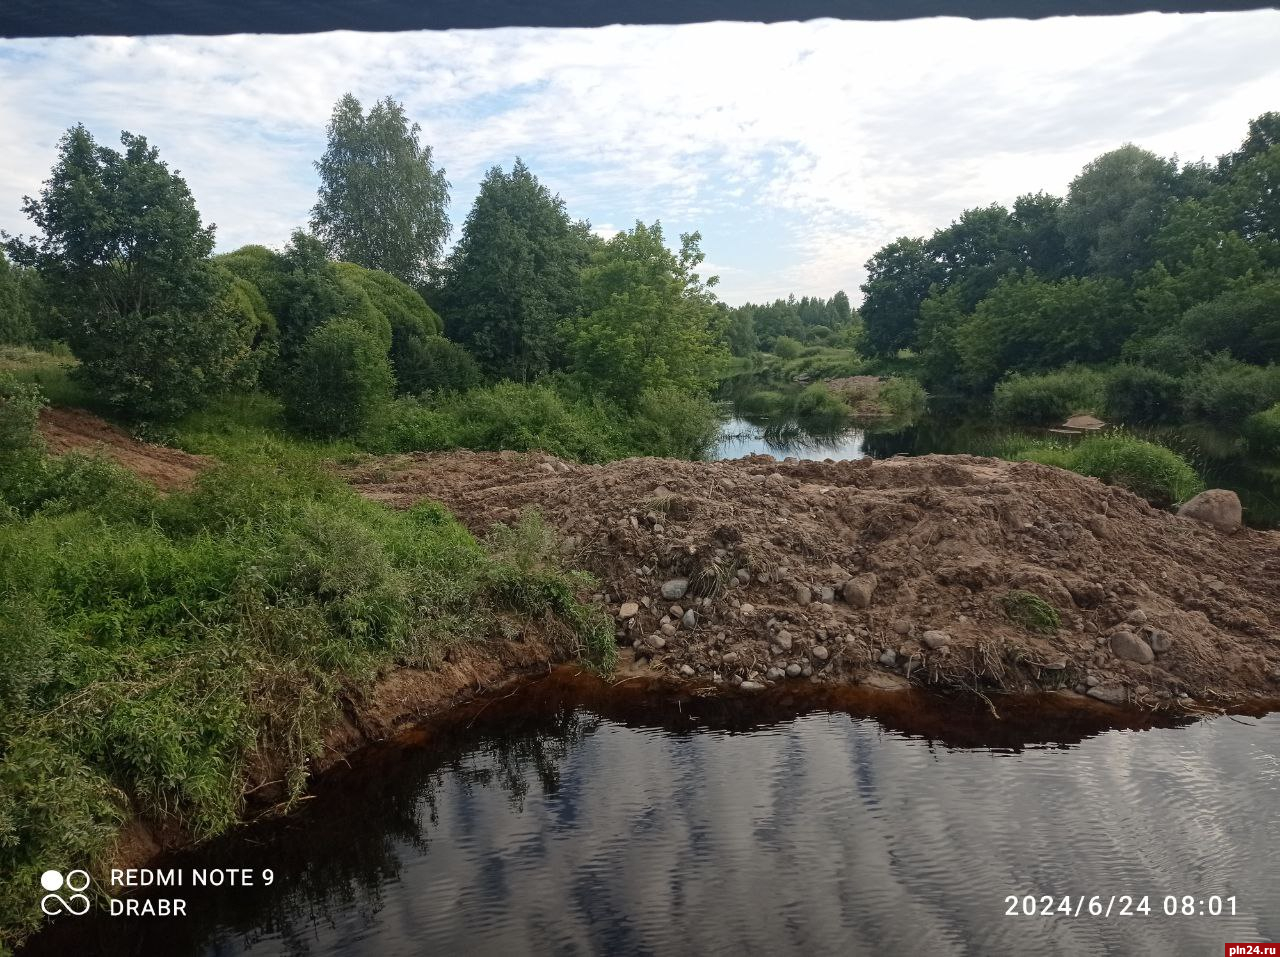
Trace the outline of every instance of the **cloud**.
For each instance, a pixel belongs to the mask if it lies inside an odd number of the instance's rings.
[[[1087,160],[1128,140],[1188,159],[1228,151],[1242,138],[1246,119],[1278,105],[1280,12],[978,22],[946,19],[884,23],[705,24],[665,27],[203,38],[89,38],[0,42],[0,129],[0,229],[21,230],[20,198],[39,189],[62,129],[82,120],[105,142],[124,129],[145,133],[186,176],[207,219],[218,223],[219,247],[281,242],[307,218],[316,184],[313,168],[333,101],[349,90],[366,102],[388,94],[404,101],[454,186],[452,220],[461,223],[485,168],[520,157],[602,235],[636,220],[662,219],[670,235],[699,228],[709,258],[722,265],[721,295],[729,302],[857,288],[867,256],[899,234],[920,234],[951,221],[961,210],[1044,188],[1059,193]]]

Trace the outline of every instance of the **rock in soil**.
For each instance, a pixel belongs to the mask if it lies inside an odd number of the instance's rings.
[[[1195,496],[1179,508],[1178,515],[1208,524],[1224,533],[1232,533],[1241,528],[1243,523],[1241,504],[1237,494],[1233,491],[1221,489],[1209,489]]]
[[[823,679],[853,684],[909,660],[909,680],[953,687],[1028,691],[1061,684],[1062,676],[1143,663],[1142,681],[1155,697],[1174,702],[1183,693],[1216,701],[1276,691],[1269,675],[1280,672],[1280,532],[1240,528],[1228,536],[1207,524],[1159,510],[1125,490],[1048,466],[965,456],[926,456],[838,462],[778,462],[765,455],[717,463],[638,458],[599,466],[565,463],[543,454],[450,452],[376,458],[346,469],[346,477],[364,496],[402,508],[426,499],[439,500],[477,535],[535,509],[567,545],[562,561],[594,575],[601,595],[633,596],[640,609],[631,620],[640,634],[654,635],[669,604],[696,609],[697,630],[672,635],[648,667],[678,675],[683,664],[709,676],[753,683],[753,676],[819,660]],[[1010,592],[1030,592],[1048,607],[1033,620],[1012,617],[1003,600]],[[661,498],[663,535],[630,518],[658,512],[653,501]],[[1057,628],[1041,627],[1049,608],[1058,618]],[[815,648],[840,649],[822,662]],[[728,671],[720,656],[731,653],[736,673]],[[775,637],[785,631],[792,639],[788,649]]]

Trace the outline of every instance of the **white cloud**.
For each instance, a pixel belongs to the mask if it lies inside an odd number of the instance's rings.
[[[899,234],[928,232],[968,208],[1039,189],[1061,192],[1084,161],[1129,139],[1187,158],[1218,154],[1240,141],[1247,118],[1280,105],[1280,12],[1015,21],[928,20],[891,23],[717,24],[665,27],[272,37],[105,39],[0,42],[0,129],[0,229],[21,230],[20,197],[39,189],[61,130],[82,119],[104,140],[124,128],[146,133],[185,175],[225,249],[251,241],[279,244],[307,215],[316,187],[312,169],[332,102],[349,89],[366,102],[388,93],[404,101],[455,187],[454,221],[460,223],[485,167],[520,156],[603,236],[636,220],[663,219],[671,235],[697,227],[725,279],[719,291],[729,301],[856,288],[869,253]]]

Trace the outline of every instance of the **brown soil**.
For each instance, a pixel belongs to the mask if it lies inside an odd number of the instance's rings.
[[[1113,703],[1197,707],[1280,695],[1280,533],[1245,529],[1230,535],[1156,509],[1126,491],[1047,466],[959,455],[844,462],[778,462],[765,455],[715,464],[638,458],[601,466],[574,465],[540,454],[452,452],[383,458],[349,470],[348,477],[367,497],[401,507],[438,499],[477,533],[535,507],[563,537],[574,563],[598,576],[602,599],[616,617],[626,602],[639,606],[634,616],[618,620],[619,641],[632,647],[644,673],[663,673],[749,687],[794,682],[930,683],[978,691],[1068,688]],[[1001,599],[1014,590],[1035,593],[1057,611],[1062,625],[1047,635],[1010,621]],[[1121,630],[1157,652],[1149,665],[1116,657]],[[664,601],[660,588],[674,578],[690,581],[686,596]],[[862,608],[855,583],[875,580],[868,603]],[[691,608],[698,619],[691,629],[681,619]]]
[[[40,429],[49,452],[58,456],[72,451],[93,454],[101,453],[167,492],[190,485],[198,474],[212,463],[208,458],[137,440],[122,430],[83,410],[66,408],[47,408],[41,411]]]

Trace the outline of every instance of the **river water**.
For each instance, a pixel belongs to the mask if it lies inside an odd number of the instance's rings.
[[[999,721],[983,709],[914,693],[826,692],[822,700],[774,692],[745,701],[622,686],[561,672],[365,753],[346,771],[328,775],[298,815],[247,830],[166,862],[164,866],[272,868],[270,888],[186,891],[188,918],[65,918],[23,954],[387,957],[414,954],[658,954],[1221,955],[1223,943],[1280,939],[1280,715],[1207,719],[1177,727],[1107,729],[1104,718],[1039,702],[996,700]],[[1025,895],[1085,898],[1081,916],[1023,916]],[[1114,895],[1113,916],[1088,916],[1088,897],[1105,907]],[[1123,895],[1132,897],[1131,916],[1119,916]]]

